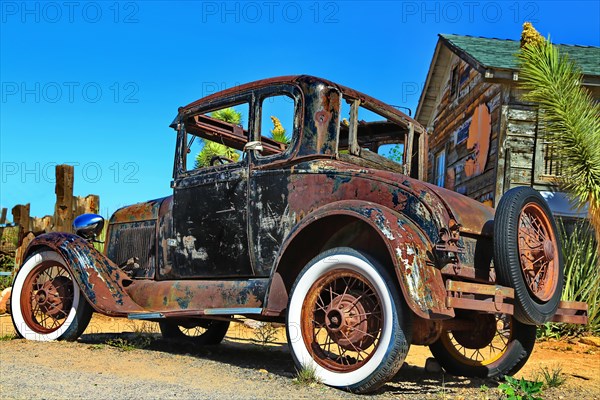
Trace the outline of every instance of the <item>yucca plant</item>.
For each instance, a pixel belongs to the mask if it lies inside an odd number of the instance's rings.
[[[222,156],[237,161],[241,155],[236,150],[219,143],[201,139],[201,143],[203,146],[201,150],[197,155],[195,161],[195,168],[200,168],[210,166],[211,159],[215,156]],[[242,124],[242,114],[238,111],[230,107],[224,109],[218,110],[211,113],[211,117],[219,120],[237,125]]]
[[[231,107],[229,107],[224,109],[218,110],[211,113],[211,117],[222,121],[238,125],[242,123],[242,114],[238,111]]]
[[[287,135],[285,129],[278,118],[274,116],[270,116],[274,126],[270,132],[274,141],[287,145],[290,143],[290,139]]]
[[[600,104],[594,102],[590,92],[582,86],[582,75],[580,69],[554,46],[537,32],[530,23],[525,23],[521,40],[521,50],[517,55],[520,68],[519,78],[523,89],[527,89],[523,99],[539,104],[541,122],[545,128],[545,137],[555,149],[557,158],[563,168],[563,177],[559,182],[571,195],[575,205],[581,208],[587,204],[590,221],[598,237],[600,237]],[[594,273],[598,274],[597,268]]]
[[[585,301],[588,305],[588,325],[559,325],[561,335],[575,334],[584,331],[588,331],[596,335],[600,334],[600,274],[598,274],[598,265],[599,259],[596,242],[593,231],[587,223],[584,221],[573,224],[572,229],[567,229],[563,222],[559,222],[558,226],[562,242],[562,246],[565,268],[565,279],[562,300],[571,301]]]

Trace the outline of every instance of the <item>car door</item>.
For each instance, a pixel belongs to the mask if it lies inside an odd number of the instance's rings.
[[[189,117],[179,141],[176,159],[179,164],[173,183],[173,235],[169,245],[174,262],[173,268],[162,275],[162,279],[194,278],[241,278],[254,276],[248,249],[248,215],[247,210],[249,161],[242,155],[241,151],[249,136],[249,101],[240,101],[237,96],[234,100],[223,99],[223,104],[214,111]]]
[[[173,220],[176,239],[175,260],[175,267],[171,274],[170,278],[233,277],[253,276],[252,270],[248,254],[247,217],[248,163],[244,160],[240,162],[195,170],[175,180],[174,187]]]
[[[296,223],[294,215],[290,213],[288,202],[291,175],[291,155],[298,139],[298,131],[302,108],[302,96],[299,89],[290,85],[275,85],[256,93],[255,113],[257,120],[255,131],[255,140],[260,140],[266,151],[250,153],[251,164],[249,190],[249,229],[250,245],[254,259],[254,268],[257,276],[269,276],[284,239]],[[279,145],[279,152],[267,151],[265,147],[273,148]],[[279,138],[274,134],[279,130]],[[287,137],[287,143],[285,141],[283,136]]]

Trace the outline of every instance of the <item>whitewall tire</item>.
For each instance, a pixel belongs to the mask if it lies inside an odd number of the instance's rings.
[[[62,257],[52,250],[44,250],[34,253],[29,257],[20,269],[15,278],[11,295],[11,315],[16,332],[19,336],[29,340],[41,341],[60,340],[76,340],[83,332],[87,326],[92,314],[92,309],[80,291],[79,287]]]
[[[402,365],[410,345],[410,314],[404,301],[398,293],[397,284],[379,264],[365,255],[353,249],[341,247],[326,251],[309,262],[299,275],[293,287],[288,305],[287,328],[289,345],[297,368],[313,368],[319,379],[327,385],[361,393],[373,391],[393,377]]]

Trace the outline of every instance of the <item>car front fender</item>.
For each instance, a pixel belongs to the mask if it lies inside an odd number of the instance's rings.
[[[31,242],[26,251],[25,258],[30,256],[35,251],[44,248],[49,248],[57,252],[65,261],[83,294],[95,311],[107,315],[124,316],[132,312],[140,312],[145,311],[133,301],[126,292],[125,287],[129,278],[121,269],[104,255],[96,250],[88,241],[76,235],[68,233],[53,232],[38,236]]]

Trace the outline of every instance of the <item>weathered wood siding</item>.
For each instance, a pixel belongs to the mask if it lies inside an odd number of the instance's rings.
[[[543,126],[539,121],[537,107],[523,100],[523,90],[518,88],[518,81],[492,77],[488,79],[456,55],[451,54],[442,87],[428,89],[437,92],[437,100],[433,116],[429,123],[429,159],[427,173],[427,182],[436,183],[436,156],[444,149],[446,154],[444,187],[495,206],[504,192],[516,186],[530,186],[541,191],[555,189],[561,166],[543,137]],[[469,139],[474,132],[469,125],[481,104],[489,110],[491,125],[490,136],[474,135],[479,140],[489,140],[489,143],[478,143],[479,146],[467,145],[465,134],[467,126]],[[484,167],[468,174],[467,169],[478,149],[488,149]],[[600,102],[600,87],[586,86],[596,101]],[[453,70],[457,66],[457,74],[453,80]],[[457,78],[458,84],[453,85]]]
[[[496,186],[496,163],[502,104],[502,88],[500,84],[484,82],[483,76],[465,62],[454,56],[447,74],[446,83],[439,94],[438,101],[433,120],[433,129],[429,137],[429,158],[427,177],[428,182],[435,182],[436,162],[435,157],[442,150],[446,150],[446,169],[445,187],[481,201],[493,204],[494,195]],[[487,149],[487,154],[478,154],[486,159],[483,168],[469,175],[465,169],[469,160],[473,159],[475,152],[474,148],[468,148],[464,132],[469,129],[469,136],[473,133],[469,125],[479,105],[485,105],[489,111],[491,122],[489,135],[483,135],[483,139],[488,143],[478,143],[476,147]],[[451,96],[453,68],[458,65],[458,74],[459,83],[455,94]]]
[[[502,119],[500,156],[498,164],[498,186],[496,190],[496,197],[516,186],[530,186],[541,191],[546,191],[555,189],[557,185],[557,178],[561,171],[560,163],[544,137],[543,124],[539,119],[538,108],[530,103],[523,102],[523,92],[516,84],[512,83],[503,85],[503,94]]]

